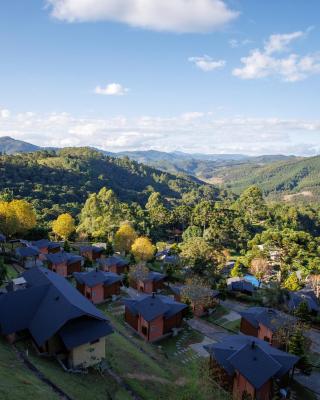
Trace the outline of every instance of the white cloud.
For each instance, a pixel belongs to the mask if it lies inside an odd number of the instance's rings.
[[[0,109],[0,118],[4,118],[2,119],[9,118],[10,116],[10,111],[7,109]]]
[[[112,83],[108,84],[104,87],[98,86],[95,88],[94,93],[102,95],[119,96],[125,95],[129,90],[129,89],[122,86],[121,84],[117,83]]]
[[[205,55],[201,57],[189,57],[188,61],[193,63],[200,69],[206,72],[212,71],[216,69],[220,69],[224,67],[227,61],[223,60],[215,60],[209,56]]]
[[[237,17],[239,13],[229,8],[223,0],[46,0],[48,6],[50,7],[52,16],[60,20],[72,22],[113,21],[125,23],[131,26],[158,31],[163,31],[183,33],[197,33],[213,31],[222,27]]]
[[[43,146],[89,146],[101,148],[110,151],[135,150],[145,150],[152,149],[166,151],[172,151],[177,150],[189,152],[221,153],[272,154],[284,153],[289,154],[311,155],[320,151],[319,141],[320,133],[320,121],[291,119],[267,118],[256,118],[241,116],[222,118],[217,117],[218,111],[212,112],[194,111],[166,118],[153,116],[143,116],[135,118],[127,118],[123,116],[116,116],[112,118],[75,117],[67,113],[56,113],[46,114],[26,113],[12,114],[9,118],[1,120],[0,136],[9,136]]]
[[[294,41],[304,36],[309,32],[310,28],[305,32],[299,31],[286,34],[277,34],[271,35],[265,44],[263,50],[257,49],[252,50],[248,56],[241,59],[242,66],[234,69],[232,72],[233,75],[242,79],[256,79],[271,76],[277,76],[284,81],[289,82],[294,82],[303,80],[307,78],[311,75],[320,73],[320,53],[315,53],[303,56],[293,53],[281,56],[276,55],[289,51],[288,46]]]
[[[229,42],[228,42],[231,48],[237,48],[248,45],[252,43],[253,43],[253,41],[249,39],[237,40],[239,39],[230,39]]]

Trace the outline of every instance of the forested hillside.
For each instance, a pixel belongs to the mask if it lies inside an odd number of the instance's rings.
[[[225,186],[230,188],[238,194],[247,187],[254,184],[260,187],[267,196],[272,199],[281,199],[287,201],[291,200],[318,201],[320,197],[320,155],[316,157],[277,162],[266,166],[252,165],[246,165],[222,170],[217,174]]]
[[[32,201],[37,210],[50,219],[64,211],[69,211],[76,215],[87,198],[89,194],[97,192],[104,187],[111,188],[122,201],[139,203],[144,205],[152,191],[158,192],[169,202],[177,202],[184,196],[195,196],[199,193],[205,191],[207,197],[214,199],[221,195],[222,191],[210,185],[206,185],[194,178],[169,174],[124,158],[119,159],[106,156],[97,151],[86,148],[67,148],[57,151],[41,151],[12,155],[4,155],[0,157],[0,192],[3,198],[22,198]]]

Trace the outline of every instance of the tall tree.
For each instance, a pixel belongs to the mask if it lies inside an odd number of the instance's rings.
[[[147,261],[151,260],[153,257],[155,252],[155,248],[147,237],[140,237],[135,240],[133,244],[132,243],[131,251],[137,263],[140,264],[145,265]]]
[[[259,257],[261,258],[254,258],[251,262],[250,268],[250,272],[257,278],[259,282],[259,287],[265,278],[271,274],[272,270],[272,266],[266,259]]]
[[[120,252],[121,254],[125,254],[129,252],[134,242],[137,237],[137,234],[132,225],[128,223],[123,223],[120,227],[116,233],[114,239],[114,244],[115,250]]]
[[[70,214],[66,213],[64,213],[59,216],[54,222],[53,220],[52,227],[53,233],[64,240],[67,241],[71,235],[75,230],[75,222],[73,218]]]

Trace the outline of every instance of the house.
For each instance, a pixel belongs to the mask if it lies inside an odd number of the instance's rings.
[[[264,400],[270,400],[273,399],[275,383],[284,394],[290,381],[290,375],[299,359],[297,356],[284,352],[273,347],[264,341],[251,336],[241,335],[230,335],[223,339],[222,342],[204,346],[210,355],[210,365],[215,377],[225,389],[231,391],[233,400],[241,400],[245,398]]]
[[[141,295],[133,299],[133,298],[124,299],[125,309],[125,321],[147,341],[153,342],[171,334],[174,329],[181,327],[184,313],[187,307],[187,304],[180,303],[167,296],[157,295],[154,294],[150,295]]]
[[[93,262],[100,258],[102,255],[104,250],[102,247],[92,246],[84,246],[80,247],[80,255],[85,258]]]
[[[242,277],[233,277],[227,279],[227,290],[231,292],[238,292],[249,295],[252,295],[255,289],[254,285],[253,284]]]
[[[135,280],[132,278],[130,278],[130,286],[139,291],[142,292],[150,294],[159,291],[164,288],[164,284],[166,277],[166,275],[158,272],[150,271],[145,279],[141,280]]]
[[[42,240],[39,240],[31,242],[31,246],[36,247],[39,251],[40,254],[51,254],[56,253],[61,251],[61,247],[59,243],[48,241],[50,240],[44,239],[40,239]]]
[[[26,289],[9,292],[0,296],[0,333],[5,336],[10,343],[26,336],[31,338],[34,345],[39,353],[57,357],[68,368],[87,367],[97,363],[105,357],[105,337],[113,332],[109,321],[104,314],[82,295],[63,277],[45,268],[35,267],[21,274],[27,283]]]
[[[47,253],[46,258],[47,264],[49,269],[64,277],[71,276],[75,272],[80,272],[82,267],[83,257],[66,252],[63,251],[58,253],[48,254]]]
[[[125,259],[119,256],[114,255],[106,258],[100,258],[98,262],[101,270],[118,274],[123,274],[128,272],[129,268],[129,262]]]
[[[241,317],[240,330],[244,334],[256,337],[269,343],[273,346],[278,347],[282,344],[280,339],[276,335],[279,329],[287,327],[295,321],[295,318],[277,310],[271,308],[261,307],[249,307],[246,311],[240,312]]]
[[[28,269],[33,267],[37,265],[37,262],[39,254],[39,250],[35,247],[30,246],[28,247],[20,247],[16,248],[15,253],[17,258],[22,264],[25,269]]]
[[[308,289],[307,288],[294,292],[290,292],[289,297],[288,303],[288,307],[291,312],[293,312],[298,308],[301,303],[306,303],[310,313],[316,316],[320,313],[320,307],[318,299],[316,295],[312,289]]]
[[[120,294],[120,287],[122,282],[122,278],[120,275],[110,272],[105,272],[98,270],[94,270],[89,272],[75,272],[73,275],[77,283],[77,289],[88,299],[94,303],[97,304],[104,302],[108,298]]]
[[[203,305],[202,305],[200,301],[199,304],[195,304],[195,302],[191,302],[190,307],[191,307],[194,314],[194,315],[199,317],[204,315],[207,314],[209,308],[210,308],[215,304],[219,303],[219,291],[210,289],[209,291],[208,289],[208,297],[210,296],[212,303],[208,306],[207,304]],[[183,289],[186,288],[186,285],[172,285],[174,286],[170,286],[170,288],[174,294],[174,299],[179,302],[182,301],[181,296],[183,292]]]

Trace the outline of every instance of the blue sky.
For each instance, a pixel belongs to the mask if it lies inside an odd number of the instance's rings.
[[[311,155],[320,153],[320,123],[319,110],[320,76],[320,4],[318,0],[229,0],[54,0],[44,1],[4,0],[1,5],[0,22],[1,55],[0,72],[0,136],[8,135],[42,145],[91,145],[114,151],[152,148],[167,151],[180,150],[189,152],[230,153],[238,152],[250,154],[277,153]]]

